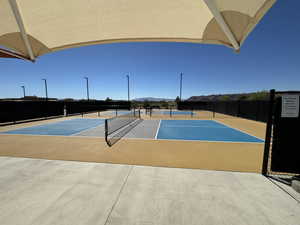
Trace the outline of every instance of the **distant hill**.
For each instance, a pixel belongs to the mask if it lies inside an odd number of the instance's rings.
[[[216,95],[198,96],[193,96],[187,99],[186,101],[228,101],[247,100],[267,100],[269,97],[269,92],[265,91],[260,91],[262,92],[245,93],[235,94],[220,94]]]
[[[160,98],[149,97],[145,97],[143,98],[139,98],[133,99],[133,101],[137,101],[142,102],[147,101],[152,102],[167,101],[174,101],[174,99]]]

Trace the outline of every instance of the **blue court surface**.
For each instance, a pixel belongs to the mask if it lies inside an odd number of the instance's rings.
[[[24,128],[14,130],[5,132],[2,133],[9,134],[19,134],[40,135],[55,135],[68,136],[73,135],[82,131],[96,127],[104,123],[104,119],[83,119],[77,118],[79,119],[74,119],[68,120],[52,123],[41,125]]]
[[[193,115],[196,114],[190,111],[171,111],[171,114],[174,115]],[[157,114],[170,115],[170,111],[156,111],[155,113],[155,111],[152,113]]]
[[[233,142],[244,142],[263,143],[264,141],[260,139],[235,129],[229,127],[215,121],[209,120],[161,120],[160,126],[157,135],[157,139],[192,140],[212,141]]]

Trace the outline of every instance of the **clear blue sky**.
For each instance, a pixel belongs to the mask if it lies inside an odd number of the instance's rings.
[[[111,44],[91,46],[65,50],[45,55],[39,58],[36,63],[27,62],[13,59],[0,59],[1,74],[0,79],[0,98],[13,97],[22,97],[21,85],[25,85],[27,95],[44,96],[44,88],[42,78],[47,78],[49,97],[65,98],[69,97],[79,99],[86,97],[84,76],[88,76],[90,80],[90,98],[103,99],[107,97],[115,99],[127,99],[126,73],[131,75],[131,98],[146,97],[155,97],[174,98],[179,95],[179,75],[181,71],[184,75],[183,82],[183,99],[195,95],[202,95],[224,93],[250,92],[274,88],[280,90],[300,90],[300,48],[299,44],[300,36],[299,14],[300,0],[279,0],[248,38],[241,49],[241,53],[237,54],[227,47],[210,45],[178,43],[133,43]]]

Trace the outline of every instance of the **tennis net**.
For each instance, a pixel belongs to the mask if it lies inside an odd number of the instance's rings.
[[[141,117],[140,114],[140,110],[133,110],[129,112],[121,114],[121,115],[108,119],[105,120],[105,137],[106,143],[110,146],[111,146],[134,127],[135,126],[139,123]],[[108,137],[112,135],[114,135],[110,138]]]

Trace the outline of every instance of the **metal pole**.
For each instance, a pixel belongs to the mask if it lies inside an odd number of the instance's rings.
[[[86,83],[87,95],[87,99],[89,102],[89,82],[88,77],[83,77],[86,79]]]
[[[275,91],[273,88],[270,92],[269,109],[268,119],[267,123],[265,140],[264,153],[262,168],[262,174],[265,176],[267,176],[268,172],[268,167],[270,148],[272,132],[273,116],[273,109],[275,97]]]
[[[21,86],[23,90],[23,95],[25,99],[26,94],[25,93],[25,86]]]
[[[182,99],[182,78],[183,74],[181,72],[180,77],[180,102]]]
[[[127,79],[128,95],[128,103],[130,100],[130,92],[129,79],[129,75],[126,75]]]
[[[45,90],[46,98],[46,102],[48,99],[48,95],[47,84],[47,80],[45,79],[41,79],[44,80]]]

